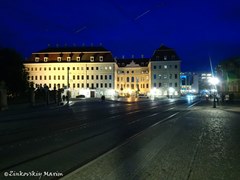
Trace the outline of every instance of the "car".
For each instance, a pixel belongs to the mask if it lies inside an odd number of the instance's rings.
[[[85,99],[85,95],[77,95],[76,98],[83,99]]]

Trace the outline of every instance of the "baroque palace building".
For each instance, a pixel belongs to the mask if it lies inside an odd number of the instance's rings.
[[[79,95],[83,95],[86,97],[100,97],[104,94],[106,97],[123,96],[134,96],[145,95],[158,97],[162,96],[173,95],[179,96],[180,92],[180,61],[175,51],[172,49],[162,45],[156,50],[151,58],[141,58],[121,59],[113,58],[112,53],[103,47],[52,47],[33,53],[27,62],[24,64],[28,73],[28,80],[32,83],[35,88],[48,87],[50,90],[62,88],[71,92],[71,97],[75,97]]]

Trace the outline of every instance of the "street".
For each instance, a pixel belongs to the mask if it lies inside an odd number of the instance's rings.
[[[212,108],[211,102],[202,101],[198,99],[187,100],[183,99],[148,100],[136,102],[125,102],[90,100],[83,100],[71,101],[70,106],[56,107],[48,107],[37,110],[33,109],[12,113],[8,112],[0,114],[0,157],[1,161],[0,166],[1,177],[6,176],[18,179],[22,174],[17,173],[21,171],[32,178],[51,179],[63,177],[63,179],[186,179],[238,179],[240,166],[240,134],[239,129],[240,125],[239,116],[240,111],[238,107],[228,109],[223,106]]]

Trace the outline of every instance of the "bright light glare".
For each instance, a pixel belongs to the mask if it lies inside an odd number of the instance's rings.
[[[213,85],[217,85],[220,81],[218,78],[214,77],[213,77],[209,79],[209,83]]]
[[[172,87],[169,87],[169,92],[172,93],[176,90]]]

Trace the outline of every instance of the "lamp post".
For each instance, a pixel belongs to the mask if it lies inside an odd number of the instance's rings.
[[[212,77],[209,81],[211,85],[215,86],[214,87],[213,96],[214,97],[213,102],[213,108],[216,108],[216,93],[217,89],[216,86],[219,82],[219,79],[215,77]]]
[[[69,73],[70,67],[67,67],[67,105],[69,105],[69,100],[70,96],[69,98],[70,94],[69,89],[70,88],[69,81]]]

